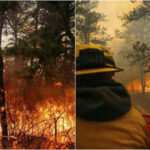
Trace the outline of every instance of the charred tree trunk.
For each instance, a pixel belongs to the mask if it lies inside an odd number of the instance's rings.
[[[5,150],[7,148],[8,142],[8,136],[7,121],[6,114],[5,99],[5,91],[4,87],[3,74],[3,64],[2,49],[1,47],[2,37],[3,21],[4,20],[3,17],[1,17],[0,22],[0,111],[1,115],[0,113],[1,119],[2,135],[2,146]]]

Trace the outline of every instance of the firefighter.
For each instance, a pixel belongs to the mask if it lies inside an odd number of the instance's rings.
[[[100,45],[89,43],[88,44],[84,44],[77,47],[76,51],[76,113],[77,117],[76,132],[77,130],[76,137],[77,141],[76,142],[77,149],[120,149],[125,148],[130,149],[135,148],[139,149],[148,148],[148,142],[149,138],[147,129],[145,121],[140,112],[134,108],[131,104],[130,97],[123,85],[113,80],[112,78],[116,72],[122,71],[122,69],[116,67],[113,59],[110,53],[104,48]]]

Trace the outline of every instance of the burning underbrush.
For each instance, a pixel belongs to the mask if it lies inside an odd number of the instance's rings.
[[[142,85],[140,79],[135,79],[125,85],[127,90],[131,93],[142,93]],[[148,93],[150,92],[150,75],[148,74],[146,75],[145,76],[145,92]]]
[[[59,98],[54,96],[54,95],[50,97],[50,96],[37,102],[38,103],[34,103],[34,109],[29,109],[27,103],[31,102],[30,101],[24,102],[23,98],[20,96],[13,96],[8,94],[10,93],[7,93],[7,118],[8,122],[9,142],[9,148],[20,149],[20,148],[35,149],[73,149],[75,144],[75,116],[74,112],[75,108],[74,93],[74,88],[67,88],[66,87],[65,92],[63,88],[64,95],[61,95],[59,90],[55,93],[60,94]]]

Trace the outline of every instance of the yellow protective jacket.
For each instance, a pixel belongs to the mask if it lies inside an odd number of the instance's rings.
[[[119,149],[141,149],[148,148],[149,137],[145,121],[140,112],[138,112],[135,108],[131,107],[131,108],[127,113],[120,117],[114,120],[110,121],[103,122],[101,121],[86,121],[82,119],[77,118],[77,123],[76,127],[77,131],[76,136],[77,134],[77,139],[76,143],[77,145],[76,149]]]

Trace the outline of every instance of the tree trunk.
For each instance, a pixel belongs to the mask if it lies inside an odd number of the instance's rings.
[[[141,78],[142,92],[144,95],[145,91],[145,74],[144,70],[145,66],[144,61],[145,55],[145,51],[143,50],[141,54],[143,60],[141,66],[140,65],[141,69],[140,67],[141,71],[140,69],[141,73]],[[144,33],[145,35],[144,31],[144,28],[143,27],[145,24],[145,17],[143,17],[143,20],[141,24],[141,38],[144,43],[145,43],[145,38]]]
[[[132,80],[131,83],[131,91],[133,95],[134,93],[134,82],[133,81],[135,80]]]
[[[145,78],[144,67],[145,66],[141,65],[141,79],[142,91],[143,95],[145,92]]]
[[[1,119],[2,135],[2,146],[5,150],[8,146],[8,136],[7,121],[6,114],[5,99],[5,92],[3,78],[3,63],[2,52],[1,45],[2,41],[2,37],[3,21],[3,17],[1,17],[0,22],[0,111],[1,115],[0,113]]]

